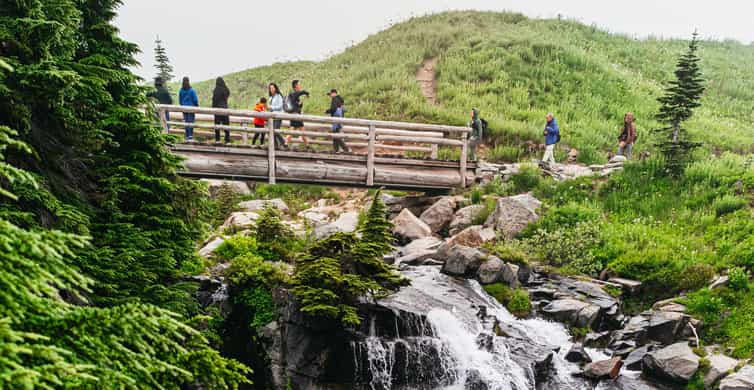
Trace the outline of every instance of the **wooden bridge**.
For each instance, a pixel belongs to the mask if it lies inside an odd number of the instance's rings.
[[[463,187],[474,180],[475,162],[467,162],[469,128],[464,127],[279,113],[244,110],[166,105],[156,105],[164,131],[182,135],[187,124],[183,120],[183,113],[194,113],[197,121],[189,126],[194,129],[194,138],[207,141],[174,144],[171,148],[173,152],[185,158],[184,169],[180,174],[188,177],[262,181],[271,183],[282,182],[421,190],[446,190],[456,187]],[[302,140],[293,138],[289,150],[275,149],[273,134],[307,137],[311,147],[299,151]],[[336,154],[332,150],[332,139],[342,138],[351,149],[351,153]],[[214,143],[214,129],[231,132],[231,144]],[[252,134],[266,134],[267,146],[248,145]],[[288,129],[290,120],[305,121],[305,132]],[[214,115],[229,115],[230,125],[214,125]],[[253,118],[263,118],[268,120],[265,128],[254,128]],[[340,133],[330,132],[333,122],[343,126]],[[281,129],[273,129],[273,120],[283,120]]]

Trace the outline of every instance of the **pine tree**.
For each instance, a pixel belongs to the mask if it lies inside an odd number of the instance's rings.
[[[698,35],[695,31],[689,44],[687,52],[679,58],[675,72],[676,79],[670,82],[664,94],[658,100],[661,106],[656,118],[666,126],[655,131],[660,134],[660,141],[656,144],[665,157],[667,170],[673,175],[679,175],[687,164],[691,153],[700,144],[689,139],[689,135],[683,127],[683,123],[691,117],[694,109],[701,105],[700,99],[705,89],[704,82],[699,66],[700,59],[697,55],[698,45]]]
[[[363,241],[371,242],[379,246],[380,250],[385,253],[389,252],[393,237],[390,231],[392,224],[387,218],[386,208],[380,197],[380,190],[374,195],[372,203],[365,216],[364,222],[359,229]]]
[[[173,78],[173,67],[170,65],[168,55],[167,57],[165,46],[164,48],[163,43],[158,36],[155,41],[155,67],[157,71],[157,78],[161,79],[165,83],[170,82]]]

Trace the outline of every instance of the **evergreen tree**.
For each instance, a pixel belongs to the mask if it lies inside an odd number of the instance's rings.
[[[391,232],[392,224],[387,218],[387,210],[380,198],[380,191],[377,191],[373,198],[371,205],[365,216],[364,221],[358,230],[362,236],[362,240],[373,243],[379,246],[380,250],[388,254],[393,238]]]
[[[689,44],[687,52],[679,58],[675,72],[676,79],[670,82],[664,94],[658,100],[661,106],[656,118],[666,126],[655,131],[661,134],[657,146],[665,157],[667,170],[674,175],[679,175],[687,164],[691,153],[700,144],[691,140],[687,132],[683,127],[683,123],[691,117],[694,109],[701,105],[700,100],[705,89],[701,72],[698,64],[701,59],[697,56],[698,44],[698,35],[695,31]]]
[[[172,72],[173,72],[173,68],[170,64],[169,59],[167,55],[165,47],[164,48],[163,43],[158,36],[155,41],[155,68],[157,71],[157,78],[161,79],[166,84],[172,80],[174,76]]]

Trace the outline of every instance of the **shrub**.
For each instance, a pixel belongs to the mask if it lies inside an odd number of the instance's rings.
[[[226,276],[232,288],[244,289],[250,287],[264,286],[265,288],[270,289],[290,283],[290,278],[286,269],[284,263],[274,263],[266,261],[260,256],[252,253],[246,253],[234,258],[226,272]]]
[[[483,289],[491,296],[501,303],[505,305],[510,301],[513,295],[513,290],[507,286],[501,283],[493,283],[491,284],[483,285]]]
[[[514,162],[519,160],[523,153],[523,149],[519,146],[499,145],[489,151],[487,157],[489,161],[496,162]]]
[[[749,282],[750,274],[745,268],[741,267],[734,267],[729,270],[729,285],[731,289],[739,291],[744,291],[749,289]]]
[[[701,318],[707,326],[708,325],[715,323],[720,317],[724,308],[723,300],[715,295],[714,292],[706,288],[705,288],[692,293],[691,293],[682,301],[687,307],[690,313]]]
[[[506,306],[511,313],[517,317],[522,318],[526,317],[530,314],[531,310],[531,304],[528,292],[523,289],[516,289],[513,294],[510,300]]]
[[[260,287],[252,287],[242,291],[234,297],[234,303],[245,306],[246,309],[250,311],[251,321],[249,326],[256,331],[273,321],[277,318],[277,310],[273,300],[271,292],[267,289]]]
[[[564,228],[552,231],[538,230],[530,237],[523,240],[524,244],[534,253],[538,260],[553,266],[569,268],[588,275],[596,275],[602,270],[603,264],[594,256],[592,251],[601,244],[598,225],[587,222],[582,222],[571,228]]]
[[[711,265],[702,263],[696,263],[685,268],[681,275],[679,282],[679,286],[681,289],[689,291],[696,290],[705,286],[710,282],[714,275],[714,269]]]
[[[484,199],[482,198],[483,194],[482,192],[479,188],[475,188],[471,191],[470,200],[472,204],[479,204]]]
[[[212,219],[213,225],[217,226],[223,223],[228,216],[234,211],[241,198],[239,194],[235,190],[233,186],[227,183],[223,183],[217,190],[215,194],[213,205]]]
[[[520,167],[519,172],[511,177],[511,181],[513,184],[514,192],[519,193],[527,192],[532,190],[538,186],[542,180],[541,173],[538,167],[537,167],[532,164],[521,164]]]
[[[583,222],[595,222],[601,217],[601,212],[595,205],[587,203],[577,203],[571,202],[561,206],[550,208],[537,223],[528,225],[521,234],[525,237],[530,236],[537,230],[554,231],[561,229],[573,227]]]
[[[679,288],[679,281],[683,271],[683,264],[674,258],[674,255],[669,248],[642,248],[635,251],[623,253],[609,263],[609,268],[621,276],[632,279],[638,280],[644,282],[644,286],[647,291],[656,292],[664,296],[668,296],[675,293]]]
[[[258,250],[257,240],[253,237],[240,235],[235,235],[225,240],[215,251],[215,254],[218,258],[229,261],[241,255],[250,254],[256,254]]]
[[[530,257],[522,246],[518,242],[514,241],[512,242],[499,242],[490,248],[490,252],[502,260],[506,262],[518,264],[530,264]]]
[[[497,206],[497,202],[498,198],[496,197],[487,197],[484,204],[485,208],[478,213],[472,220],[472,225],[480,225],[484,224],[487,219],[494,211]]]
[[[715,211],[715,213],[718,217],[723,215],[728,214],[743,208],[747,206],[748,203],[746,199],[731,195],[724,195],[714,201],[712,206]]]

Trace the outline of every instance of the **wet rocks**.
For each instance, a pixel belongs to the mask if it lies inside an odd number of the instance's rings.
[[[591,327],[596,320],[599,313],[600,308],[593,304],[570,298],[564,298],[555,300],[551,302],[541,310],[546,314],[558,321],[566,323],[576,327]]]
[[[331,235],[340,232],[353,232],[356,230],[358,223],[358,212],[346,212],[339,215],[340,216],[335,221],[315,228],[313,233],[316,240],[320,240],[330,236]]]
[[[686,343],[676,343],[658,350],[651,352],[644,356],[643,361],[643,372],[647,375],[681,384],[687,383],[697,371],[699,367],[699,358]]]
[[[466,228],[474,224],[474,220],[482,214],[486,208],[485,205],[477,204],[464,207],[455,212],[449,226],[449,234],[454,235]]]
[[[220,237],[215,237],[208,241],[199,251],[199,255],[206,258],[211,256],[218,247],[224,243],[224,238]]]
[[[587,364],[582,373],[583,376],[593,379],[615,379],[619,375],[622,364],[622,360],[618,356],[610,359]]]
[[[392,233],[404,241],[412,241],[416,239],[427,237],[432,235],[432,231],[429,226],[418,218],[408,209],[404,209],[392,220],[393,226]]]
[[[480,283],[485,284],[490,284],[498,282],[502,280],[503,268],[505,267],[505,263],[497,257],[492,256],[482,263],[479,267],[477,275]]]
[[[565,359],[570,362],[577,363],[588,363],[593,362],[591,358],[587,353],[581,343],[574,343],[566,354]]]
[[[446,274],[458,276],[474,276],[483,262],[485,255],[477,249],[460,245],[457,245],[450,248],[445,252],[446,254],[445,262],[442,268],[442,272]]]
[[[396,252],[397,257],[395,261],[396,264],[406,264],[415,265],[422,264],[427,260],[436,257],[437,252],[437,248],[441,245],[443,241],[433,236],[429,236],[415,240],[403,247],[399,248]]]
[[[655,349],[655,344],[648,344],[638,348],[630,352],[624,361],[624,366],[629,370],[638,371],[642,371],[642,361],[645,355]]]
[[[721,378],[722,378],[737,367],[738,362],[737,360],[720,354],[712,354],[706,357],[709,363],[709,369],[704,377],[704,384],[706,387],[710,387]]]
[[[689,316],[677,311],[667,311],[649,310],[630,318],[626,325],[620,330],[616,331],[612,336],[609,347],[614,350],[621,349],[620,345],[630,342],[636,345],[643,345],[652,342],[657,342],[663,345],[671,344],[686,337],[686,330],[691,319]],[[671,310],[680,310],[684,309],[682,305],[672,303],[668,303],[664,306],[659,307]]]
[[[535,211],[541,206],[541,202],[529,194],[522,194],[508,197],[499,198],[495,209],[485,222],[485,227],[492,227],[503,236],[510,239],[514,237],[526,227],[530,223],[535,221],[539,218]]]
[[[421,220],[428,225],[433,233],[438,233],[443,229],[447,227],[453,219],[456,205],[455,200],[451,197],[447,196],[441,198],[422,213],[419,218]]]
[[[238,206],[241,210],[249,212],[256,212],[260,211],[269,206],[275,208],[282,213],[287,213],[289,209],[286,203],[280,198],[271,199],[270,200],[262,199],[252,200],[240,202]]]
[[[746,365],[734,374],[723,379],[720,383],[719,390],[747,390],[754,389],[754,366],[750,365]]]

